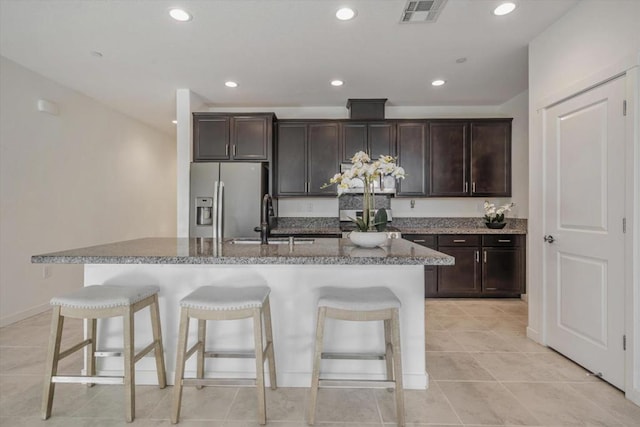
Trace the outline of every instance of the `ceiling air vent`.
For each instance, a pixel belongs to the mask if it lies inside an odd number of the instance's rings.
[[[401,19],[401,23],[423,23],[427,22],[432,23],[437,21],[437,19],[448,0],[409,0],[406,4]]]

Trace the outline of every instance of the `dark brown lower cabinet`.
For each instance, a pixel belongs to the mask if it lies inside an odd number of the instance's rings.
[[[484,235],[482,238],[482,273],[483,293],[489,296],[516,296],[525,292],[525,280],[526,274],[525,267],[526,263],[525,252],[525,235]]]
[[[480,271],[482,269],[478,260],[479,256],[479,247],[439,247],[438,251],[443,252],[455,258],[455,266],[439,267],[437,291],[437,295],[442,296],[446,295],[465,296],[473,296],[482,292]]]
[[[425,266],[425,297],[518,297],[525,292],[525,235],[432,235],[406,234],[403,238],[450,255],[455,258],[455,266]]]

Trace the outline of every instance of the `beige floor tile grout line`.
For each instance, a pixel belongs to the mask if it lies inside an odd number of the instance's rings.
[[[455,414],[461,425],[465,425],[462,419],[449,399],[449,398],[443,390],[442,390],[437,383],[439,382],[434,380],[433,382],[434,382],[444,397],[447,403],[453,412]]]

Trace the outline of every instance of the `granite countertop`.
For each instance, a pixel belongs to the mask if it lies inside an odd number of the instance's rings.
[[[32,256],[31,263],[88,264],[281,264],[310,264],[367,265],[454,265],[454,258],[450,256],[412,243],[402,239],[390,239],[390,246],[367,249],[354,246],[348,239],[326,238],[316,238],[312,244],[275,244],[271,245],[249,244],[235,244],[228,241],[216,244],[209,238],[146,238]]]
[[[405,234],[527,234],[527,219],[506,218],[506,227],[502,229],[488,229],[481,218],[430,217],[432,218],[394,218],[391,224]],[[338,218],[333,217],[301,218],[286,217],[277,219],[277,225],[271,231],[272,235],[305,234],[341,234]]]

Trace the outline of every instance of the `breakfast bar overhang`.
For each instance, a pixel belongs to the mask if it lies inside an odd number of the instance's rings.
[[[270,286],[275,355],[279,386],[289,387],[310,387],[318,288],[325,286],[353,287],[387,286],[402,302],[400,317],[404,386],[408,389],[424,389],[429,385],[425,361],[424,292],[424,265],[452,265],[455,258],[401,239],[390,239],[386,246],[369,249],[356,247],[348,239],[324,238],[265,245],[236,241],[220,241],[204,238],[146,238],[33,256],[33,263],[67,263],[84,264],[84,286],[105,284],[128,285],[156,285],[160,287],[159,300],[168,381],[173,382],[178,329],[180,299],[200,286],[246,286],[265,285]],[[382,324],[336,321],[328,320],[324,334],[332,337],[325,351],[350,352],[380,352],[384,347]],[[225,321],[208,332],[207,347],[218,350],[238,350],[252,348],[251,320]],[[372,360],[323,360],[323,376],[346,378],[380,380],[385,378],[384,361]],[[256,373],[253,359],[207,359],[206,375],[211,377],[222,376],[253,377]],[[122,347],[121,336],[122,322],[118,319],[105,319],[98,323],[98,350],[115,352]],[[141,384],[157,384],[154,358],[145,358],[136,365],[136,383]],[[111,356],[98,361],[98,375],[122,375],[122,361]],[[145,337],[151,327],[148,314],[143,310],[136,315],[136,336]],[[187,375],[196,375],[194,358],[187,363]],[[191,326],[191,342],[195,341],[197,327]],[[143,348],[147,342],[136,342],[136,348]]]

